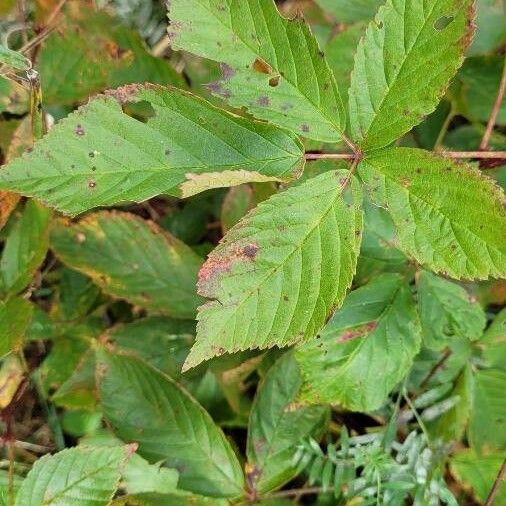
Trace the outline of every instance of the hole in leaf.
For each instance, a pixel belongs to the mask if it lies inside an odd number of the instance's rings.
[[[153,107],[148,101],[143,100],[141,101],[136,101],[126,102],[122,105],[122,109],[124,113],[136,119],[141,122],[145,123],[151,118],[156,116],[156,113]]]
[[[454,20],[454,16],[441,16],[435,21],[433,26],[436,30],[440,31],[444,29]]]

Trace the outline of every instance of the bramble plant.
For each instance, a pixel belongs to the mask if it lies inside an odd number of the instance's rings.
[[[316,0],[312,2],[261,0],[168,0],[166,10],[159,2],[130,0],[74,1],[35,0],[1,7],[0,34],[11,46],[0,46],[0,147],[5,165],[0,170],[0,222],[3,247],[0,259],[0,406],[4,428],[5,467],[0,470],[0,504],[20,506],[299,504],[373,505],[506,504],[505,313],[506,242],[505,153],[506,23],[501,5],[482,0]]]

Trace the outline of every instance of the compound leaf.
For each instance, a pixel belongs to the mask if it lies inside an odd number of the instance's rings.
[[[366,150],[384,147],[403,135],[435,109],[449,82],[462,63],[465,51],[473,36],[473,0],[388,0],[370,24],[357,49],[349,96],[350,119],[353,138]]]
[[[341,405],[348,409],[359,411],[367,411],[379,408],[397,383],[405,376],[420,348],[421,334],[416,307],[409,287],[402,275],[386,273],[379,276],[368,284],[350,293],[343,304],[316,339],[300,346],[295,353],[301,366],[303,381],[301,400],[312,402],[326,402]]]
[[[241,494],[243,485],[243,474],[235,453],[224,435],[205,410],[176,383],[167,376],[134,357],[116,354],[100,349],[97,353],[97,373],[102,410],[118,437],[125,441],[139,443],[139,454],[152,463],[164,461],[167,466],[180,470],[179,486],[183,489],[216,497],[233,497]]]
[[[250,486],[259,493],[263,494],[281,486],[297,475],[297,466],[294,462],[294,456],[297,450],[297,445],[311,436],[316,438],[324,428],[328,413],[328,408],[324,406],[304,406],[295,403],[302,382],[299,367],[292,353],[287,353],[272,366],[257,394],[251,412],[248,431],[247,451],[249,468]]]
[[[111,295],[125,299],[132,303],[155,312],[161,312],[177,318],[193,318],[201,299],[197,296],[195,287],[198,271],[202,263],[201,258],[189,247],[154,224],[129,213],[104,211],[88,215],[76,223],[61,220],[51,230],[51,246],[56,255],[68,266],[91,277],[102,290]]]
[[[486,314],[477,300],[469,295],[464,288],[455,283],[436,276],[429,272],[423,270],[418,277],[418,306],[423,332],[424,346],[438,350],[447,345],[449,340],[454,337],[475,340],[479,339],[483,333],[486,323]]]
[[[77,447],[64,450],[54,455],[46,455],[37,461],[22,484],[16,498],[16,506],[42,506],[70,504],[74,506],[106,506],[110,501],[119,483],[121,467],[125,464],[132,452],[132,447],[126,446],[113,448],[95,448]]]
[[[500,277],[506,275],[506,213],[504,193],[489,179],[471,166],[445,159],[438,155],[411,148],[395,148],[368,155],[359,167],[359,174],[366,185],[374,203],[388,210],[396,226],[400,249],[431,270],[456,278],[485,279],[491,276]]]
[[[354,276],[362,229],[361,192],[357,181],[345,170],[327,172],[278,194],[263,202],[228,232],[218,247],[211,253],[199,274],[198,293],[212,300],[199,308],[196,342],[185,363],[186,370],[205,360],[224,353],[256,348],[263,349],[275,346],[286,346],[312,338],[324,324],[329,314],[341,304]]]
[[[45,138],[36,143],[33,151],[13,161],[0,171],[0,187],[36,197],[64,212],[73,215],[98,206],[111,205],[127,201],[142,201],[162,193],[181,196],[180,185],[194,175],[239,169],[250,172],[255,176],[261,174],[287,180],[297,176],[303,165],[302,146],[294,135],[272,126],[238,117],[213,107],[207,102],[187,92],[168,87],[149,85],[131,85],[111,91],[108,95],[99,96],[56,125]],[[129,105],[147,106],[149,118],[144,122],[126,114],[122,109]]]
[[[208,86],[212,92],[226,99],[234,107],[247,107],[253,115],[291,129],[309,138],[330,142],[341,141],[345,123],[345,115],[341,99],[332,73],[309,28],[300,17],[290,20],[283,18],[278,12],[273,0],[170,0],[168,14],[170,19],[169,34],[174,49],[181,49],[222,63],[223,79]]]

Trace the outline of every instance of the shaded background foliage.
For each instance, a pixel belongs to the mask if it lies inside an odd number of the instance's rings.
[[[254,503],[274,505],[292,504],[484,504],[506,456],[506,343],[505,281],[458,282],[430,273],[400,251],[398,234],[388,214],[366,200],[363,239],[351,293],[319,337],[296,350],[241,351],[214,358],[182,373],[182,368],[195,338],[195,311],[203,301],[194,288],[200,266],[226,232],[253,208],[277,192],[319,174],[348,168],[343,162],[320,160],[307,163],[300,181],[264,181],[211,190],[181,200],[171,180],[161,195],[138,204],[116,205],[114,210],[89,212],[77,221],[64,218],[35,201],[4,191],[0,192],[0,237],[4,245],[0,261],[0,403],[4,443],[0,474],[0,501],[6,504],[109,504],[149,505]],[[6,2],[0,5],[1,44],[24,51],[40,73],[44,107],[50,124],[57,123],[98,93],[127,84],[148,82],[188,90],[249,119],[244,109],[234,109],[204,85],[221,78],[218,63],[171,49],[166,36],[166,8],[163,2],[134,0]],[[478,150],[503,74],[506,45],[505,5],[496,0],[477,1],[477,30],[464,62],[435,111],[396,142],[400,146],[428,149]],[[357,45],[381,2],[364,0],[278,1],[279,10],[288,17],[302,11],[328,61],[342,96],[346,98]],[[22,85],[0,76],[0,156],[5,164],[32,147],[28,93]],[[115,113],[148,122],[155,116],[149,89],[137,101],[114,102]],[[502,104],[488,145],[495,150],[506,150],[506,107]],[[506,178],[505,160],[471,161],[504,188]],[[295,138],[260,125],[254,135],[292,146],[293,159],[298,150]],[[303,142],[307,152],[342,151],[346,145],[305,138]],[[89,151],[87,161],[101,170],[99,152]],[[291,174],[300,169],[288,156],[283,167]],[[75,199],[73,213],[91,208],[83,200]],[[328,372],[320,356],[324,349],[334,365]],[[506,504],[504,483],[493,504]],[[184,111],[196,109],[181,94]],[[87,126],[80,123],[72,127],[78,137]],[[98,119],[114,113],[96,108]]]

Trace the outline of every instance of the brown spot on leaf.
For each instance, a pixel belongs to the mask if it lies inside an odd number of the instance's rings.
[[[309,125],[305,124],[302,124],[301,127],[301,131],[306,133],[310,131],[310,129]]]
[[[77,124],[75,131],[76,135],[81,136],[85,135],[85,131],[81,124]]]
[[[232,78],[236,73],[234,69],[230,66],[223,62],[220,66],[223,78],[224,79],[228,80]]]
[[[268,107],[270,104],[270,102],[269,97],[266,96],[262,96],[258,98],[257,103],[260,106],[264,107]]]
[[[365,336],[371,332],[377,327],[377,321],[373,321],[368,323],[352,329],[345,331],[337,337],[336,341],[339,343],[346,342],[352,339]]]
[[[280,77],[282,76],[278,75],[269,79],[269,86],[272,87],[276,87],[279,85]]]
[[[88,187],[91,188],[95,188],[96,186],[96,182],[94,180],[90,180],[88,183]]]
[[[230,90],[224,88],[223,86],[223,82],[221,81],[216,81],[206,85],[206,88],[212,93],[227,99],[231,97],[232,95],[230,91]]]
[[[256,58],[252,65],[252,69],[256,71],[257,72],[265,74],[271,74],[272,72],[272,67],[266,62],[262,59],[260,58]]]
[[[243,254],[247,257],[252,259],[255,258],[258,252],[259,248],[257,245],[253,244],[247,244],[243,249]]]

